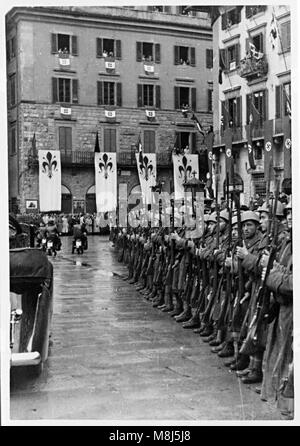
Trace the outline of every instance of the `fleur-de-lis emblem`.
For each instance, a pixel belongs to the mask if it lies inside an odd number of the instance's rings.
[[[187,156],[183,156],[182,161],[182,165],[180,165],[178,169],[180,173],[180,177],[182,178],[182,173],[184,176],[184,182],[188,181],[187,180],[187,174],[191,175],[192,170],[192,166],[190,165],[188,165],[188,161],[186,157]]]
[[[108,174],[109,170],[111,171],[113,167],[113,163],[110,161],[108,162],[109,159],[107,154],[105,152],[102,158],[103,162],[99,162],[99,166],[100,172],[104,171],[104,178],[106,179],[108,178]]]
[[[42,163],[42,171],[47,174],[50,179],[53,175],[53,172],[58,170],[57,168],[57,164],[56,155],[52,156],[51,152],[49,151],[46,156],[42,158],[46,160]]]
[[[149,160],[147,156],[143,156],[141,161],[140,162],[139,166],[141,171],[143,172],[144,170],[144,177],[147,182],[151,173],[152,175],[153,170],[153,166],[151,162],[151,160]]]

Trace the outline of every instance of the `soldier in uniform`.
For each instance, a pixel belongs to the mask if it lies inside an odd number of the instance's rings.
[[[277,405],[281,409],[283,416],[289,419],[293,419],[293,402],[294,398],[293,383],[293,353],[292,349],[293,331],[293,287],[292,264],[292,204],[290,202],[285,209],[287,219],[288,231],[285,239],[282,244],[277,247],[276,259],[266,281],[266,285],[272,293],[274,300],[278,305],[278,311],[275,318],[268,327],[268,335],[266,349],[263,361],[263,379],[261,393],[261,399],[265,401],[277,401]],[[262,268],[266,268],[268,256],[264,255],[261,261]]]

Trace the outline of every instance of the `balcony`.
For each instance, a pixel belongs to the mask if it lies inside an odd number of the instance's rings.
[[[117,162],[119,166],[134,167],[136,166],[136,158],[135,153],[137,152],[120,152],[118,153],[117,154]],[[171,165],[171,155],[169,151],[165,152],[157,153],[157,166],[162,167],[166,167]]]
[[[69,150],[71,151],[61,151],[61,165],[64,166],[90,166],[94,164],[94,152],[73,151]]]
[[[254,57],[247,57],[241,60],[240,62],[240,66],[239,73],[240,77],[247,79],[247,81],[251,81],[251,80],[259,78],[267,74],[268,72],[268,63],[264,54],[261,58],[257,59]]]
[[[245,139],[245,135],[244,130],[242,126],[238,127],[232,127],[232,142],[235,143],[243,141]],[[224,137],[224,130],[222,129],[223,130],[218,130],[214,132],[214,146],[220,146],[225,144]]]

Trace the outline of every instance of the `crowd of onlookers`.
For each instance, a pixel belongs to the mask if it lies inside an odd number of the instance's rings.
[[[73,234],[73,227],[75,223],[79,220],[81,224],[85,223],[86,230],[88,234],[103,234],[108,233],[109,229],[107,228],[103,228],[103,221],[102,224],[102,228],[100,225],[100,216],[95,213],[93,214],[82,214],[46,213],[29,213],[27,214],[17,214],[16,217],[19,223],[32,224],[37,227],[39,227],[41,222],[47,225],[49,221],[53,220],[61,236]]]

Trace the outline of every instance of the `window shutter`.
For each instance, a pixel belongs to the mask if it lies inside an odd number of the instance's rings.
[[[138,62],[142,61],[142,42],[136,42],[136,59]]]
[[[236,66],[237,68],[240,64],[240,45],[239,43],[235,45],[235,49],[236,61]]]
[[[147,153],[149,152],[149,131],[145,130],[144,133],[144,152]]]
[[[210,49],[206,49],[206,68],[210,69],[213,68],[213,51]]]
[[[209,89],[207,91],[207,108],[208,112],[212,112],[212,91],[213,90]]]
[[[179,48],[178,46],[174,46],[174,64],[177,65],[179,64]]]
[[[112,152],[116,152],[116,129],[110,129],[110,151]]]
[[[59,150],[65,150],[66,147],[65,142],[65,128],[63,127],[59,127]]]
[[[10,90],[11,98],[10,103],[11,105],[15,105],[16,101],[16,92],[15,75],[10,78]]]
[[[287,50],[290,50],[291,46],[291,22],[289,22],[291,21],[287,22],[286,30],[287,38],[286,36],[287,40]]]
[[[196,60],[195,51],[195,47],[191,47],[190,50],[190,62],[191,66],[195,66],[196,65],[196,61],[195,58]]]
[[[260,45],[260,51],[264,53],[264,42],[263,33],[260,33],[259,37]]]
[[[290,21],[288,22],[282,23],[280,28],[281,34],[281,44],[279,47],[279,52],[284,52],[290,50],[290,37],[291,39],[290,32]],[[282,49],[281,47],[282,45]]]
[[[171,7],[169,6],[164,6],[164,12],[167,13],[171,13]]]
[[[96,38],[96,56],[98,57],[102,57],[103,51],[102,38]]]
[[[246,38],[245,43],[245,56],[249,51],[249,43],[250,39],[248,38]]]
[[[225,101],[221,101],[221,114],[223,117],[223,128],[225,129],[227,127],[227,123],[228,119],[226,109]]]
[[[159,85],[157,85],[156,88],[156,108],[160,109],[161,107],[161,90]]]
[[[137,87],[137,107],[139,107],[139,108],[143,106],[143,88],[142,84],[138,84]]]
[[[72,82],[72,103],[76,103],[80,102],[78,100],[78,81],[77,79],[73,79]]]
[[[12,57],[15,57],[16,55],[16,37],[14,36],[11,40],[11,45]]]
[[[248,125],[250,120],[251,106],[251,94],[247,94],[246,97],[246,122]]]
[[[179,109],[180,107],[180,90],[179,88],[181,87],[176,87],[175,85],[174,90],[174,95],[175,109]]]
[[[155,131],[151,131],[150,134],[150,153],[154,153],[156,152],[155,137]]]
[[[121,59],[121,40],[116,40],[116,57],[117,59]]]
[[[225,13],[223,14],[222,15],[222,30],[225,30],[227,26],[227,14]]]
[[[193,111],[196,111],[196,88],[191,88],[191,107]]]
[[[234,23],[240,23],[241,19],[241,7],[237,7],[236,10],[235,17],[236,15],[236,22]]]
[[[103,81],[98,81],[97,84],[97,105],[103,105]]]
[[[161,63],[161,59],[160,44],[155,44],[155,63]]]
[[[276,86],[275,94],[276,106],[275,114],[275,118],[280,118],[282,114],[282,87],[283,86],[280,85]]]
[[[53,33],[51,33],[51,53],[54,54],[52,53],[57,53],[58,49],[57,48],[57,35]]]
[[[58,79],[56,78],[52,78],[52,102],[54,103],[58,102]]]
[[[64,128],[65,132],[65,149],[68,150],[72,150],[72,128],[68,127],[66,127]]]
[[[242,125],[242,99],[240,96],[236,98],[237,102],[237,110],[236,123],[237,127],[241,127]]]
[[[117,92],[117,96],[116,105],[121,107],[122,105],[122,85],[121,83],[117,83],[116,86]]]
[[[76,55],[77,57],[78,53],[78,49],[77,36],[71,36],[72,42],[72,55]]]
[[[262,115],[263,117],[263,121],[267,120],[268,118],[268,90],[266,89],[264,90],[263,99],[263,111]]]

